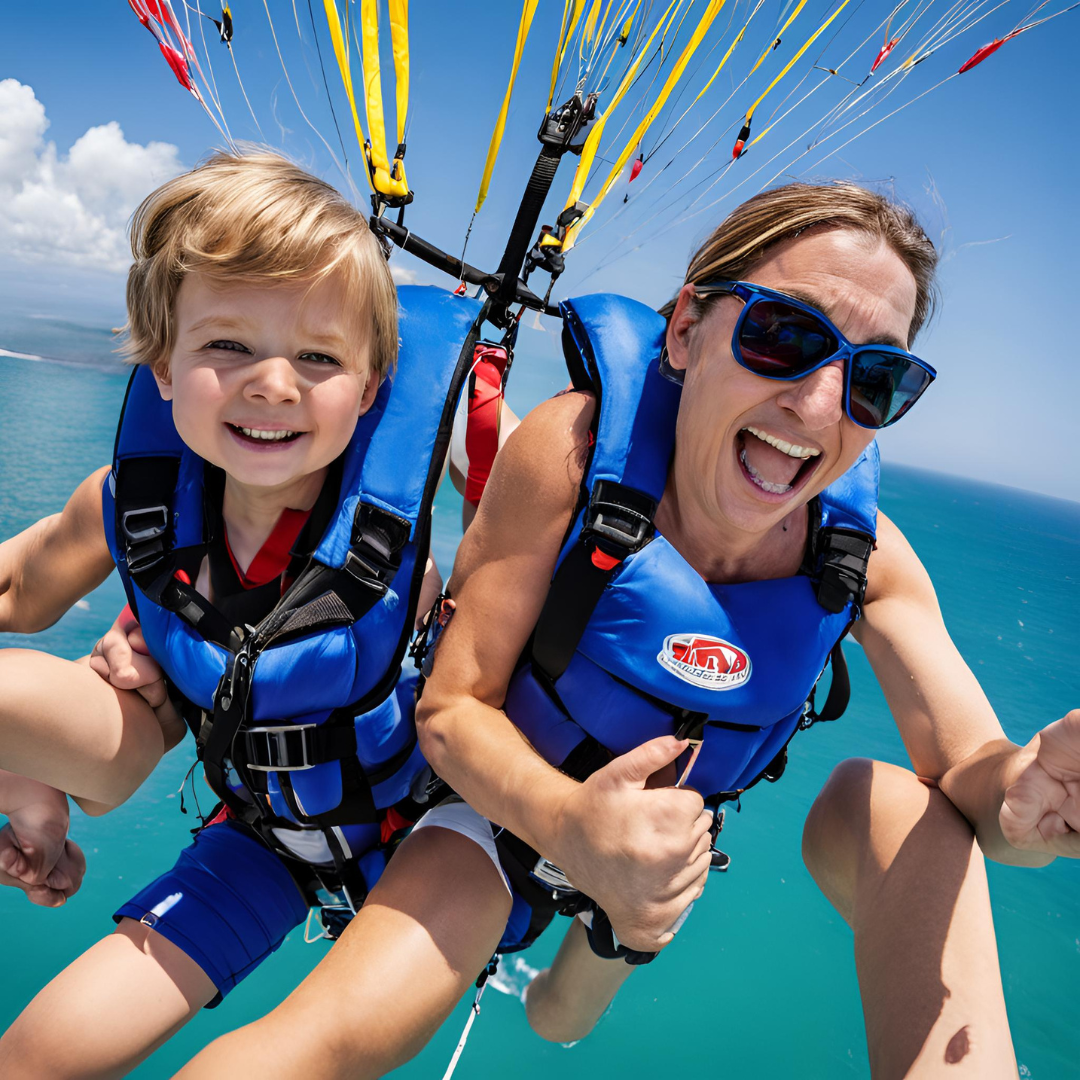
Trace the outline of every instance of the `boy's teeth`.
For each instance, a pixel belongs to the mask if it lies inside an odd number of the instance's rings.
[[[238,430],[246,436],[250,438],[260,439],[266,441],[278,441],[295,436],[297,433],[286,430],[276,430],[252,429],[239,426]]]
[[[740,459],[755,484],[767,492],[781,494],[791,490],[792,485],[788,484],[781,484],[769,482],[760,476],[747,459],[745,448],[740,451]]]
[[[819,449],[810,448],[790,443],[752,427],[748,426],[741,429],[749,432],[754,436],[793,458],[805,459],[820,455]]]

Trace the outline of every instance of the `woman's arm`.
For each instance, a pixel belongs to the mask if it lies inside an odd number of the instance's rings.
[[[1008,740],[984,692],[953,643],[944,624],[931,580],[902,533],[884,514],[879,514],[878,544],[869,562],[869,580],[863,619],[856,625],[855,636],[864,648],[884,692],[917,774],[936,783],[973,825],[985,854],[999,861],[1024,865],[1044,865],[1056,854],[1042,845],[1015,846],[1002,832],[1001,812],[1006,793],[1032,763],[1035,753]],[[1017,840],[1015,830],[1010,830],[1010,839]]]
[[[580,785],[538,756],[501,710],[511,675],[540,614],[565,531],[576,508],[593,408],[592,398],[573,393],[550,400],[531,413],[500,452],[478,514],[459,550],[452,582],[456,606],[454,617],[439,641],[434,668],[418,708],[417,721],[422,749],[435,770],[481,813],[515,833],[563,869],[573,883],[607,909],[620,940],[632,948],[653,951],[671,939],[667,930],[700,890],[708,865],[707,819],[700,795],[687,789],[643,789],[648,777],[672,761],[686,745],[671,738],[655,740],[613,762]]]
[[[0,632],[33,633],[49,627],[79,599],[101,584],[112,570],[113,564],[104,534],[101,499],[102,485],[109,471],[107,467],[95,472],[79,485],[61,513],[43,519],[14,537],[0,544]]]

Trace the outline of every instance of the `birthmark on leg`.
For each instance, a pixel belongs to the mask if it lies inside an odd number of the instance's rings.
[[[971,1049],[971,1043],[968,1025],[964,1025],[952,1036],[946,1048],[944,1058],[946,1064],[956,1064],[961,1062],[969,1053]]]

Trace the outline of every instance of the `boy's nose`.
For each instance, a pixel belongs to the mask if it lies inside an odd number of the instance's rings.
[[[294,366],[287,358],[279,356],[262,359],[250,368],[251,376],[245,384],[245,396],[252,401],[260,399],[273,404],[296,402],[300,401],[300,390]]]
[[[806,426],[808,431],[819,431],[836,424],[843,416],[844,378],[843,360],[839,359],[804,378],[788,383],[777,397],[777,403],[794,412]]]

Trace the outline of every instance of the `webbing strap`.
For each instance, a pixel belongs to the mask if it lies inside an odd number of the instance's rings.
[[[562,676],[573,656],[604,590],[626,557],[639,551],[651,540],[654,532],[653,520],[657,504],[650,496],[614,481],[597,481],[594,485],[580,538],[565,555],[553,578],[532,639],[532,657],[534,665],[553,684]]]

